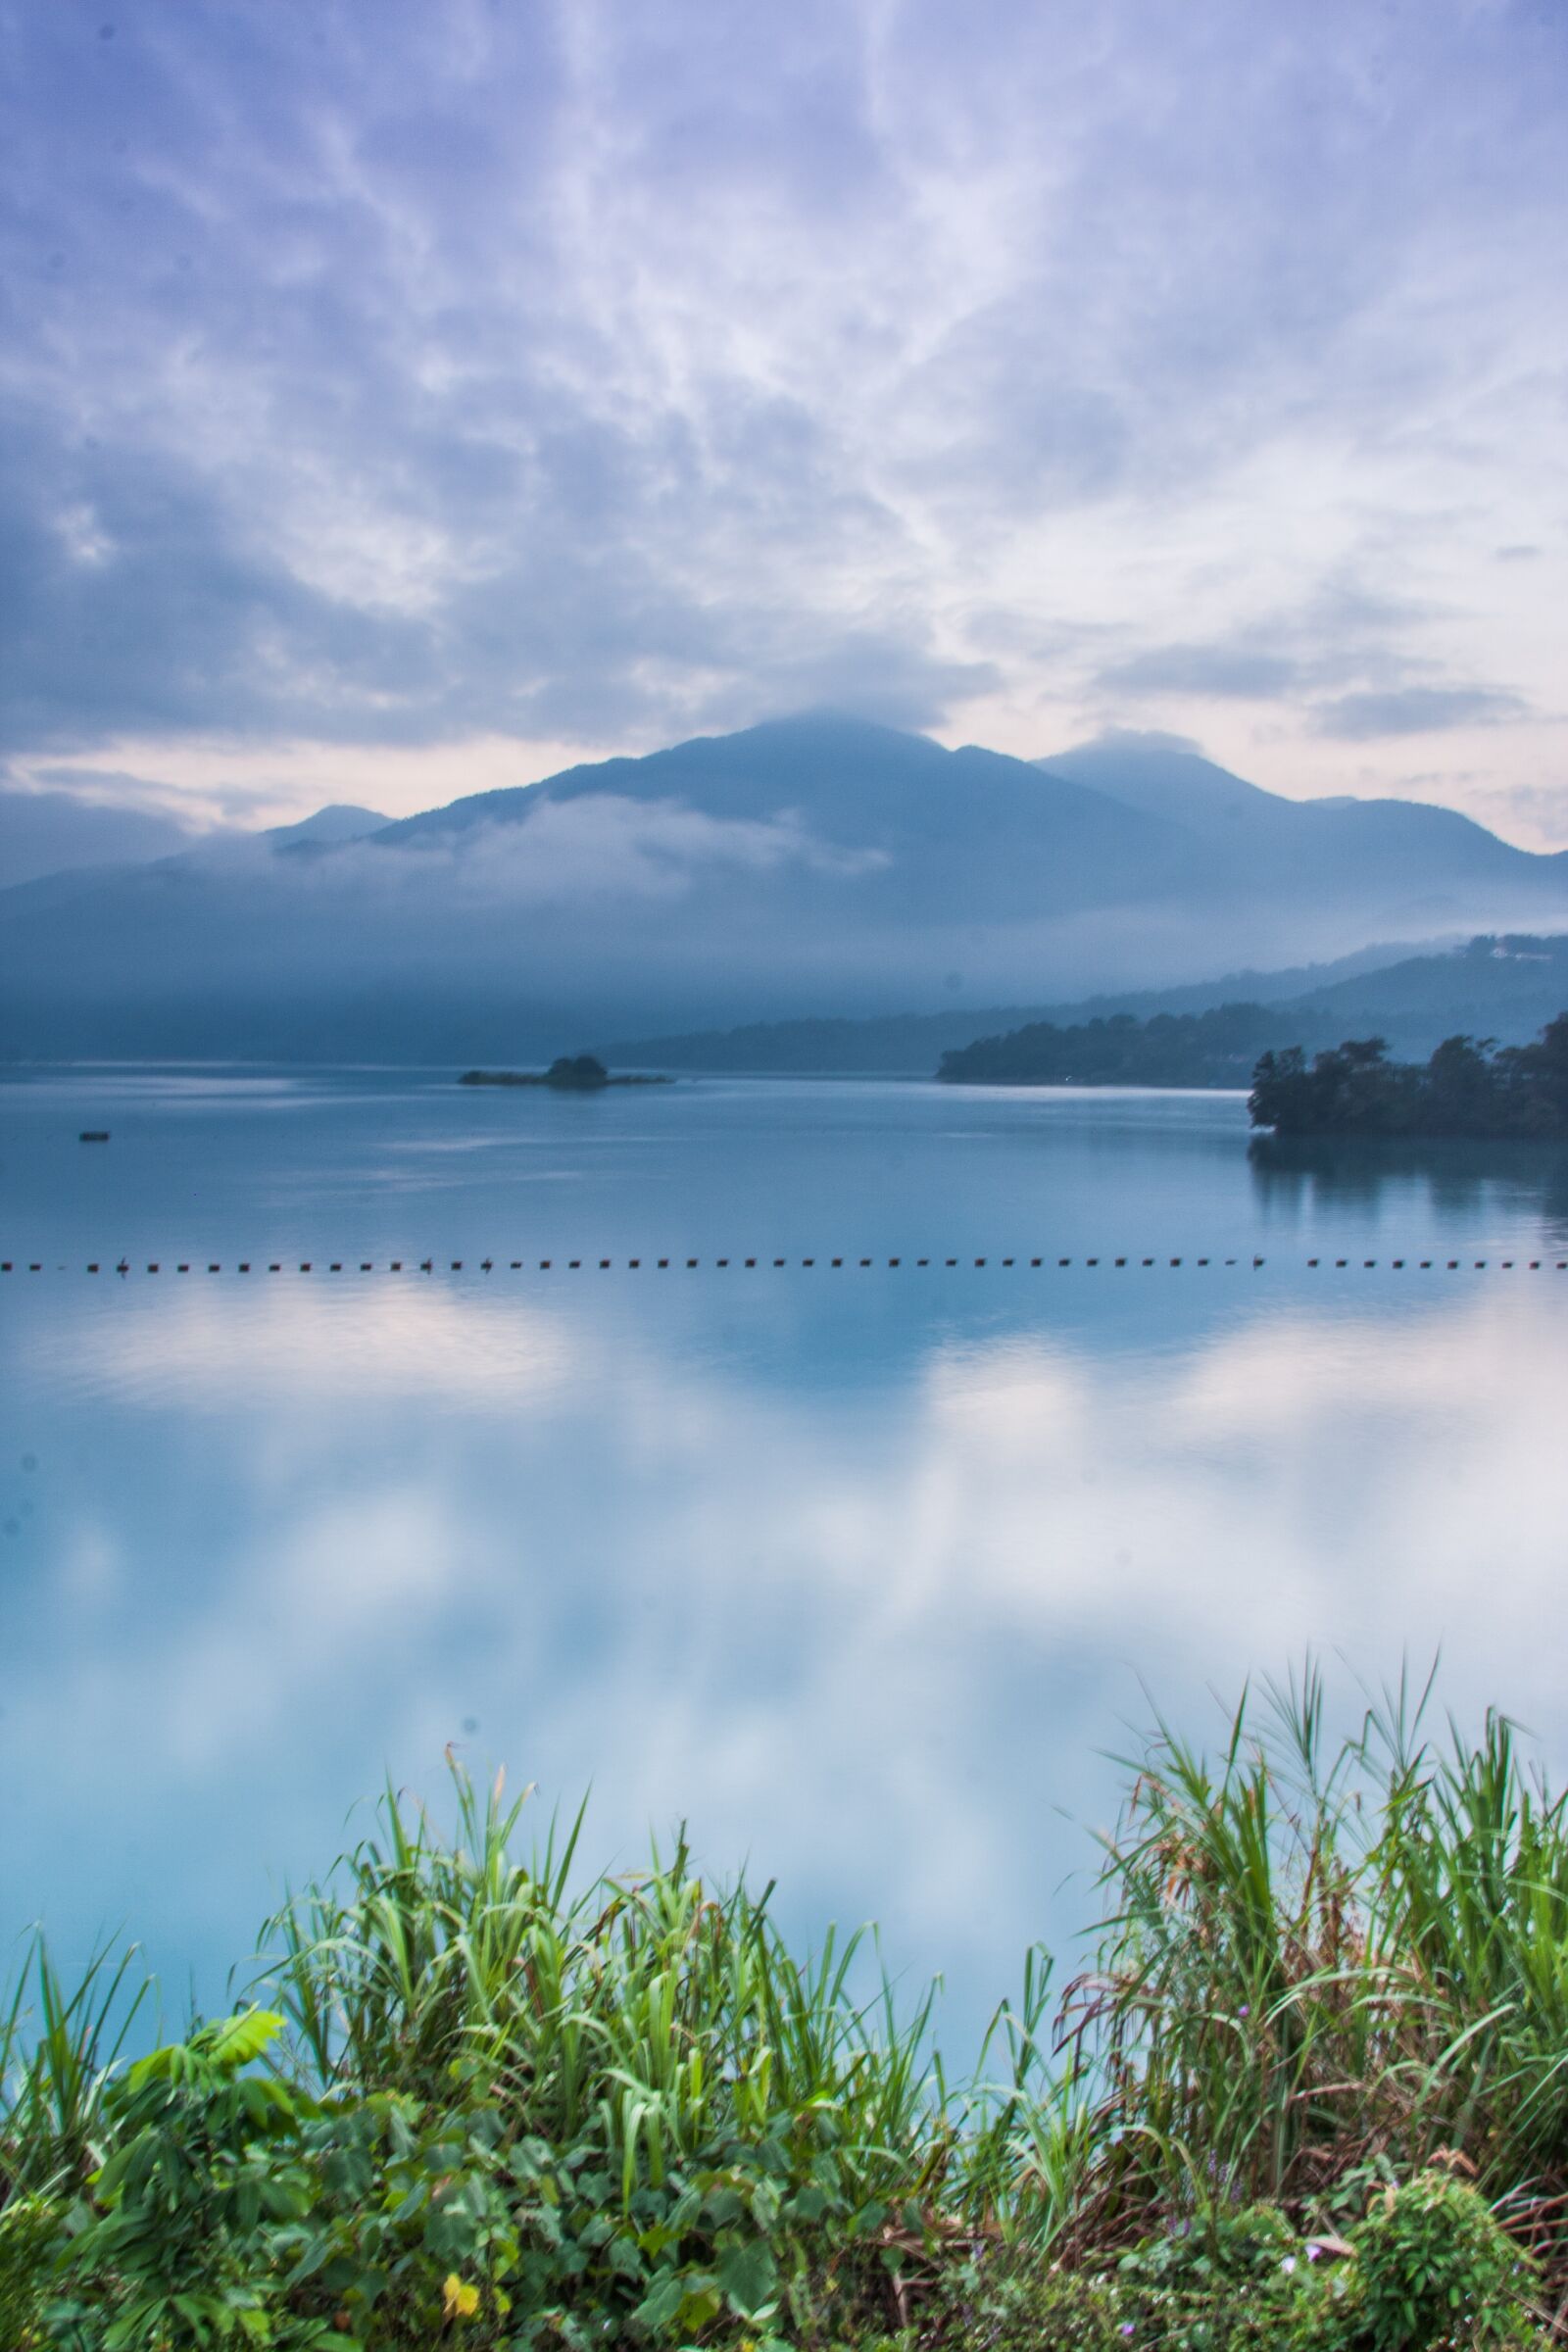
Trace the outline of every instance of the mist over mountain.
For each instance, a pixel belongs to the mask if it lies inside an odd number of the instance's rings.
[[[1568,935],[1485,936],[1409,958],[1391,947],[1369,948],[1329,965],[1230,973],[1166,990],[1123,991],[1061,1003],[854,1018],[786,1020],[685,1035],[615,1041],[602,1047],[604,1058],[622,1064],[691,1072],[930,1077],[943,1056],[985,1038],[1005,1037],[1042,1022],[1062,1030],[1129,1014],[1138,1021],[1244,1010],[1265,1016],[1258,1032],[1262,1047],[1339,1045],[1348,1035],[1382,1035],[1401,1059],[1425,1059],[1440,1041],[1456,1034],[1487,1035],[1503,1044],[1526,1044],[1568,1004]]]
[[[551,1054],[604,1039],[790,1017],[951,1011],[1194,983],[1218,969],[1324,961],[1365,947],[1462,932],[1543,930],[1568,923],[1568,859],[1520,852],[1450,811],[1402,803],[1287,803],[1160,739],[1117,738],[1036,764],[830,714],[813,714],[567,771],[534,786],[475,795],[394,824],[354,809],[111,872],[60,873],[0,893],[0,1050],[6,1056],[225,1054],[279,1058],[475,1061]]]
[[[191,834],[172,819],[134,808],[96,805],[65,791],[28,791],[0,786],[0,890],[61,871],[148,861],[177,854],[193,845]]]

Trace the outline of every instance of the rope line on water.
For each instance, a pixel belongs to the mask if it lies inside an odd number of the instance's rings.
[[[130,1275],[249,1274],[411,1274],[520,1272],[759,1269],[786,1270],[836,1269],[1094,1269],[1192,1270],[1241,1268],[1256,1271],[1267,1265],[1331,1270],[1516,1270],[1568,1272],[1568,1259],[1498,1257],[1474,1258],[1309,1256],[1303,1260],[1259,1254],[1230,1256],[1104,1254],[1064,1256],[987,1254],[974,1256],[743,1256],[572,1257],[451,1259],[323,1260],[131,1261],[126,1257],[86,1261],[0,1260],[0,1275],[43,1272]]]

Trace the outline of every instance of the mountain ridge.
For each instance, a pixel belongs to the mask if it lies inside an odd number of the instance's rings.
[[[1269,1044],[1339,1044],[1348,1033],[1383,1033],[1398,1054],[1424,1056],[1447,1035],[1494,1033],[1502,1043],[1526,1044],[1568,999],[1568,938],[1525,936],[1502,941],[1486,936],[1411,957],[1393,948],[1369,949],[1326,967],[1233,973],[1164,991],[1132,991],[1050,1004],[857,1019],[800,1020],[613,1042],[599,1049],[605,1056],[630,1065],[725,1074],[928,1077],[943,1054],[1042,1023],[1064,1028],[1129,1014],[1142,1021],[1162,1014],[1184,1016],[1252,1005],[1276,1015]]]
[[[578,1050],[597,1038],[668,1036],[748,1022],[1044,1004],[1200,982],[1215,970],[1331,962],[1378,938],[1398,950],[1442,933],[1536,931],[1568,922],[1568,869],[1446,811],[1411,803],[1334,809],[1284,801],[1186,752],[1117,739],[1038,764],[831,714],[809,713],[457,800],[391,823],[350,808],[145,864],[24,885],[0,894],[0,1055],[252,1051],[280,1058],[455,1059],[466,1065]]]

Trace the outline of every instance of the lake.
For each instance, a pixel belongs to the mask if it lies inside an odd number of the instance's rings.
[[[14,1073],[0,1088],[3,1418],[0,1422],[0,1936],[43,1916],[64,1958],[122,1928],[143,1941],[178,2013],[191,1989],[211,2004],[281,1886],[328,1863],[386,1775],[439,1800],[447,1752],[572,1807],[591,1784],[586,1857],[629,1864],[684,1817],[705,1864],[778,1878],[780,1913],[803,1936],[873,1915],[907,1981],[945,1971],[944,2038],[965,2044],[1037,1935],[1059,1945],[1091,1915],[1094,1830],[1114,1805],[1116,1750],[1153,1704],[1206,1734],[1246,1677],[1285,1673],[1311,1648],[1336,1666],[1338,1704],[1442,1650],[1441,1696],[1469,1721],[1491,1700],[1519,1714],[1559,1765],[1568,1285],[1568,1171],[1556,1153],[1251,1156],[1240,1096],[952,1090],[926,1084],[706,1080],[582,1098],[458,1089],[449,1073],[80,1069]]]

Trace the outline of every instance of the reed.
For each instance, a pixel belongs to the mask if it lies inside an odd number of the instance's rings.
[[[103,2097],[155,1989],[132,1946],[118,1953],[104,1946],[94,1951],[69,1986],[63,1982],[42,1932],[32,1934],[0,2017],[0,2187],[10,2194],[35,2192],[59,2180],[82,2179],[102,2159]]]
[[[330,1879],[286,1903],[265,1932],[278,1954],[259,1983],[290,2022],[296,2062],[316,2086],[438,2098],[456,2075],[505,2095],[519,2129],[555,2147],[593,2132],[627,2195],[645,2176],[658,2186],[677,2160],[725,2135],[760,2138],[780,2126],[834,2140],[866,2195],[945,2170],[950,2149],[928,2059],[930,1993],[903,2020],[884,1973],[869,2006],[851,1994],[863,1937],[828,1935],[820,1951],[803,1960],[791,1954],[767,1913],[771,1889],[710,1888],[694,1868],[685,1838],[640,1873],[571,1887],[582,1815],[524,1856],[514,1850],[524,1799],[506,1800],[501,1779],[485,1793],[457,1774],[458,1833],[443,1837],[420,1809],[389,1788],[380,1806],[380,1832],[347,1853]]]
[[[1103,1858],[1106,1902],[1094,1966],[1068,1989],[1057,2030],[1089,2058],[1101,2082],[1102,2142],[1088,2190],[1095,2231],[1122,2234],[1227,2202],[1265,2199],[1302,2216],[1359,2196],[1368,2178],[1410,2174],[1445,2151],[1560,2263],[1559,2219],[1568,2181],[1568,1826],[1563,1803],[1525,1770],[1511,1725],[1493,1714],[1475,1743],[1451,1726],[1432,1740],[1422,1730],[1427,1695],[1401,1690],[1370,1709],[1353,1737],[1328,1741],[1321,1680],[1313,1674],[1243,1701],[1212,1759],[1161,1725],[1130,1765],[1130,1797]]]
[[[1349,1738],[1330,1737],[1323,1682],[1314,1670],[1244,1696],[1211,1753],[1160,1721],[1125,1762],[1127,1799],[1102,1851],[1090,1961],[1059,1988],[1048,1954],[1027,1955],[1019,1997],[999,2007],[974,2074],[951,2082],[934,2045],[932,1993],[902,2009],[871,1938],[829,1934],[811,1954],[791,1951],[761,1891],[705,1881],[683,1838],[640,1872],[594,1880],[580,1870],[582,1813],[529,1835],[526,1800],[457,1778],[451,1830],[389,1787],[368,1834],[271,1919],[244,2020],[126,2065],[148,1991],[130,1957],[100,1953],[68,1988],[37,1942],[0,2018],[0,2286],[9,2243],[37,2270],[29,2343],[183,2343],[162,2274],[179,2246],[194,2344],[242,2327],[254,2342],[417,2344],[461,2324],[472,2344],[704,2341],[736,2332],[827,2343],[878,2334],[1007,2344],[1009,2327],[1088,2347],[1152,2324],[1186,2344],[1172,2312],[1275,2315],[1285,2341],[1336,2342],[1304,2257],[1325,2243],[1361,2295],[1358,2344],[1406,2290],[1373,2286],[1411,2245],[1474,2243],[1474,2341],[1529,2293],[1568,2301],[1568,1810],[1525,1765],[1513,1727],[1494,1715],[1477,1740],[1428,1726],[1430,1692],[1402,1688],[1367,1708]]]

